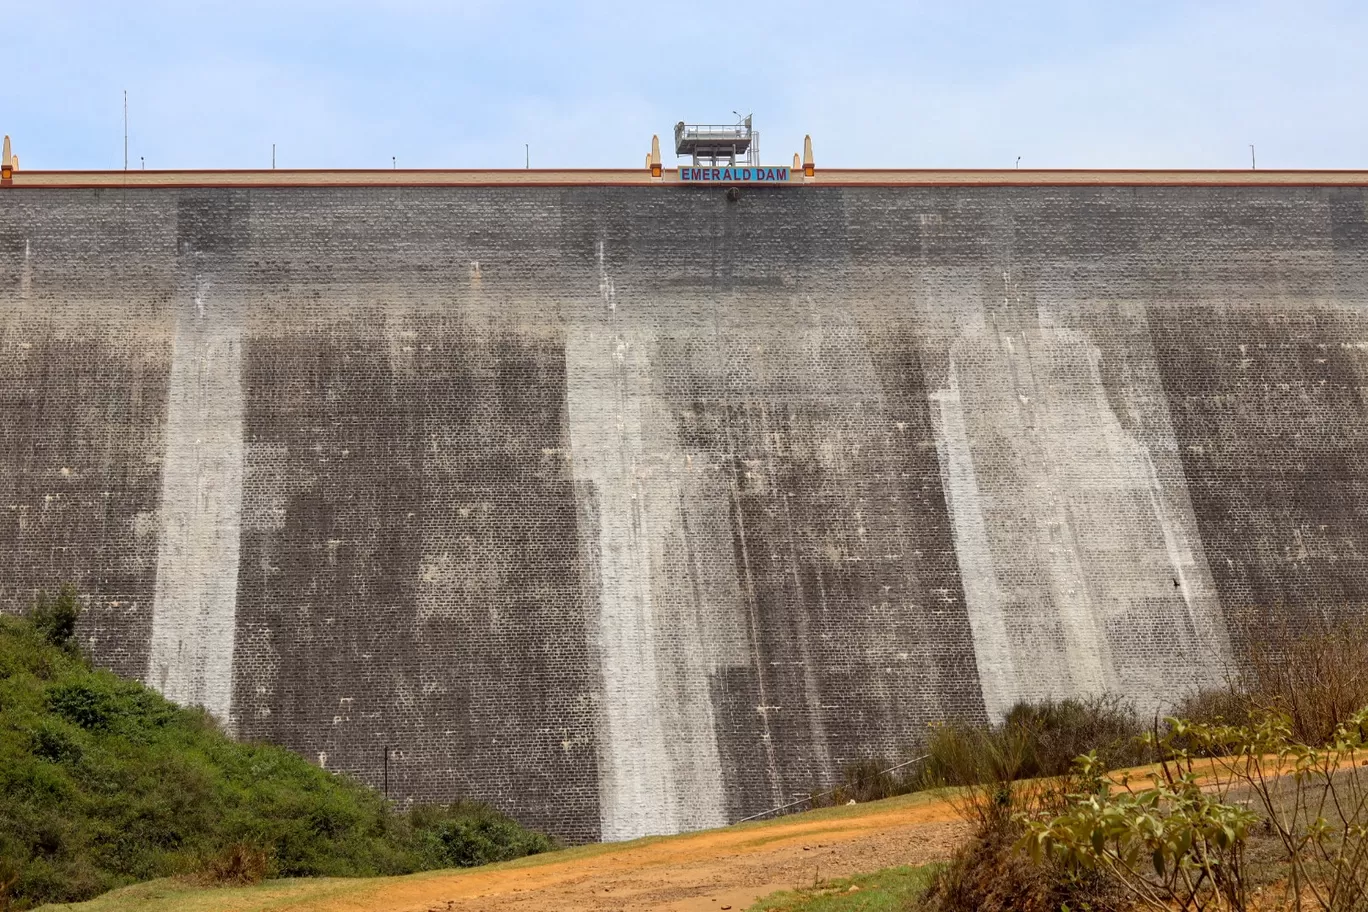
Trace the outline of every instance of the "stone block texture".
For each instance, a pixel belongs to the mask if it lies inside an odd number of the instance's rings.
[[[1151,187],[752,188],[730,202],[719,187],[13,190],[0,193],[0,606],[21,612],[38,589],[74,581],[90,603],[79,634],[97,661],[217,714],[238,737],[279,741],[326,767],[380,786],[388,747],[390,796],[403,800],[481,799],[570,840],[615,839],[724,824],[836,784],[846,764],[914,749],[933,722],[998,717],[1018,699],[1119,692],[1150,711],[1221,674],[1268,625],[1355,615],[1368,597],[1368,198],[1361,189]]]

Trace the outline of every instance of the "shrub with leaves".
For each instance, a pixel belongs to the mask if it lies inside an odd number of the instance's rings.
[[[1124,885],[1133,898],[1153,909],[1242,910],[1252,908],[1246,847],[1255,828],[1269,834],[1282,851],[1284,896],[1281,905],[1265,896],[1258,908],[1313,908],[1329,912],[1360,912],[1368,908],[1368,748],[1368,709],[1350,714],[1326,745],[1307,745],[1294,736],[1294,721],[1284,712],[1255,712],[1248,725],[1194,723],[1168,718],[1166,729],[1147,737],[1161,755],[1159,770],[1147,787],[1122,776],[1115,784],[1099,777],[1097,789],[1074,794],[1065,812],[1050,818],[1025,819],[1026,833],[1020,844],[1036,861],[1052,860],[1078,870],[1102,871]],[[1085,770],[1093,759],[1084,757],[1079,760]]]
[[[1261,713],[1249,726],[1189,725],[1174,720],[1173,727],[1210,751],[1226,755],[1214,762],[1217,788],[1227,793],[1234,787],[1248,794],[1261,811],[1265,824],[1283,850],[1289,903],[1335,912],[1357,912],[1368,909],[1368,766],[1368,707],[1346,715],[1325,744],[1307,745],[1293,734],[1299,726],[1288,713]]]
[[[1242,807],[1226,804],[1206,791],[1190,766],[1168,762],[1149,787],[1138,788],[1125,776],[1118,785],[1098,776],[1093,793],[1076,795],[1065,813],[1048,820],[1028,820],[1023,844],[1036,862],[1053,859],[1077,871],[1100,871],[1116,879],[1136,898],[1155,910],[1188,909],[1246,909],[1247,879],[1244,875],[1243,844],[1249,828],[1257,822],[1257,815]],[[1079,758],[1080,771],[1088,777],[1096,760],[1092,755]]]
[[[61,586],[56,596],[50,596],[46,590],[40,590],[29,615],[34,626],[50,645],[70,652],[76,650],[75,638],[75,627],[82,610],[76,588],[70,583]]]

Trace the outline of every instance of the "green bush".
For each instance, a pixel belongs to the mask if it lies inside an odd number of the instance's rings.
[[[82,610],[75,587],[65,583],[54,598],[41,589],[30,612],[30,618],[37,630],[50,645],[68,651],[74,651],[76,647],[74,639],[76,622]]]
[[[929,787],[956,786],[1069,774],[1075,756],[1094,752],[1106,769],[1143,763],[1149,758],[1139,739],[1144,730],[1132,708],[1118,697],[1104,696],[1084,700],[1070,700],[1016,703],[1002,722],[994,725],[943,724],[933,727],[926,746],[927,759],[923,767],[922,782]]]
[[[1066,807],[1054,814],[1023,815],[1024,833],[1019,846],[1034,863],[1108,877],[1138,903],[1150,908],[1203,910],[1316,909],[1326,912],[1354,912],[1368,908],[1368,720],[1368,707],[1347,715],[1326,744],[1307,744],[1297,738],[1293,717],[1277,711],[1256,711],[1245,725],[1209,724],[1169,718],[1165,729],[1150,736],[1161,759],[1158,772],[1142,780],[1094,778],[1095,787],[1072,795]],[[1257,866],[1251,863],[1251,846],[1261,839],[1271,851]],[[1267,892],[1259,887],[1254,868],[1263,869]]]
[[[1179,701],[1173,712],[1174,717],[1195,723],[1244,725],[1250,721],[1252,707],[1249,694],[1235,686],[1204,688],[1192,692]]]
[[[86,900],[108,889],[142,880],[178,875],[214,882],[246,883],[265,876],[374,876],[508,859],[552,848],[551,841],[484,806],[469,803],[397,813],[373,790],[275,746],[233,743],[203,710],[177,707],[151,690],[91,667],[72,646],[62,596],[27,620],[0,616],[0,908]]]
[[[410,813],[410,823],[426,844],[431,867],[468,867],[503,861],[551,850],[554,846],[548,836],[523,829],[506,817],[481,804],[463,802],[445,807],[419,807]]]
[[[995,725],[946,724],[934,727],[926,745],[927,758],[922,775],[925,786],[960,786],[950,797],[959,813],[973,826],[973,834],[935,879],[923,906],[938,912],[1051,912],[1060,908],[1098,911],[1126,908],[1117,889],[1108,879],[1089,872],[1073,871],[1048,859],[1035,863],[1015,849],[1025,830],[1025,820],[1054,816],[1064,810],[1073,794],[1093,789],[1103,766],[1126,766],[1144,762],[1148,755],[1140,739],[1144,729],[1130,706],[1117,697],[1105,697],[1017,704]],[[1087,778],[1081,778],[1073,762],[1076,755],[1088,753],[1095,759]]]
[[[1075,759],[1081,754],[1094,753],[1104,768],[1110,769],[1140,764],[1149,760],[1149,755],[1138,739],[1144,730],[1133,708],[1121,698],[1107,695],[1082,699],[1048,700],[1037,703],[1020,702],[1009,711],[1003,725],[1026,733],[1027,744],[1026,775],[1055,776],[1069,772]]]
[[[1018,712],[1016,723],[968,729],[944,738],[941,759],[966,783],[947,796],[960,814],[974,828],[971,836],[937,875],[923,905],[935,912],[1051,912],[1062,909],[1108,912],[1127,908],[1111,882],[1090,872],[1076,872],[1050,859],[1034,861],[1019,854],[1016,846],[1026,832],[1026,821],[1052,818],[1067,809],[1076,794],[1096,792],[1100,781],[1097,767],[1071,769],[1062,774],[1039,778],[1024,778],[1022,771],[1035,762],[1036,734]]]

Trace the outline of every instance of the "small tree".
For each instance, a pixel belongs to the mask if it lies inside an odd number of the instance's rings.
[[[75,630],[77,620],[82,610],[75,586],[68,583],[62,585],[55,597],[50,596],[45,590],[40,590],[29,614],[30,619],[49,644],[70,652],[76,651]]]

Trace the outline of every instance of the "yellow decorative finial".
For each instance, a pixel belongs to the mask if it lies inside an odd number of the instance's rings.
[[[801,170],[802,166],[800,157],[798,153],[795,153],[793,157],[793,163],[792,167],[794,171]]]
[[[805,135],[804,144],[803,160],[802,165],[805,177],[810,178],[815,176],[815,167],[814,163],[812,143],[810,135]]]
[[[9,166],[11,162],[12,155],[11,144],[11,140],[9,136],[5,134],[3,141],[3,152],[0,156],[0,165]]]
[[[650,154],[648,158],[648,166],[653,178],[661,178],[663,174],[663,169],[661,160],[660,147],[658,135],[653,135]]]
[[[12,178],[15,165],[12,153],[10,136],[5,135],[3,141],[3,148],[0,152],[0,186],[8,186],[12,184]]]

